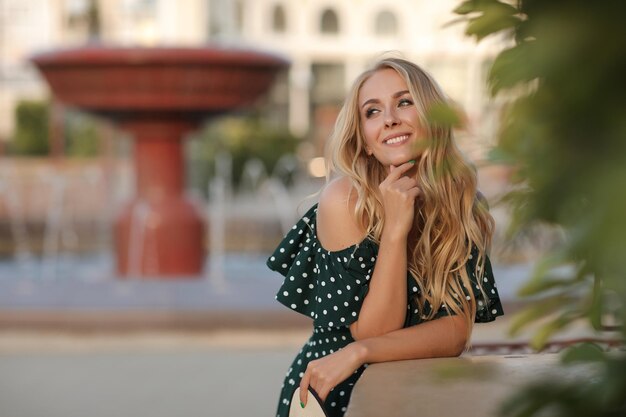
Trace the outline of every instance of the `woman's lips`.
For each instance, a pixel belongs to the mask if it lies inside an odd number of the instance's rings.
[[[402,134],[404,135],[394,136],[392,137],[384,140],[383,143],[389,145],[394,145],[402,143],[408,140],[410,135],[408,134]]]

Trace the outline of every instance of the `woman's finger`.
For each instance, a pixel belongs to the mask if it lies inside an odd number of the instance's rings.
[[[305,372],[304,376],[302,378],[299,386],[300,390],[299,397],[300,395],[300,402],[303,409],[306,405],[308,395],[308,391],[310,380],[310,373],[308,368]]]
[[[380,184],[379,189],[384,193],[388,191],[401,191],[418,186],[418,182],[416,179],[408,177],[401,177],[395,180],[385,179],[390,182],[384,182]]]
[[[418,187],[414,187],[407,190],[407,193],[412,200],[415,200],[421,193],[421,189]]]
[[[326,386],[324,388],[320,388],[320,391],[316,391],[316,392],[318,396],[321,400],[323,402],[325,402],[327,397],[328,397],[330,390],[334,387]]]
[[[390,172],[384,180],[379,184],[379,189],[383,190],[387,189],[393,186],[397,181],[406,179],[416,181],[414,178],[409,177],[402,175],[405,173],[411,168],[412,164],[408,163],[394,168],[392,172]]]
[[[414,161],[410,161],[405,163],[398,166],[390,165],[389,170],[389,174],[387,178],[397,179],[410,169],[415,166],[415,162]]]
[[[416,179],[408,177],[402,177],[395,181],[391,187],[392,188],[402,191],[406,191],[407,190],[418,186],[418,183]]]

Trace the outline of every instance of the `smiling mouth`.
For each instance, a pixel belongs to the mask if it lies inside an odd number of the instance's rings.
[[[409,139],[409,135],[407,134],[399,136],[398,136],[385,140],[384,143],[390,145],[401,143]]]

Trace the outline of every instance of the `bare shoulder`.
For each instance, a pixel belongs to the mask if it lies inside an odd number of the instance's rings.
[[[325,249],[332,251],[340,250],[350,246],[363,240],[365,233],[358,225],[354,219],[353,212],[356,202],[356,195],[348,178],[344,177],[340,177],[329,182],[321,193],[318,207],[317,218],[317,232],[319,241]]]

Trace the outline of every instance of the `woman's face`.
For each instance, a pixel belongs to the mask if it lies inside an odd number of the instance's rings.
[[[366,151],[368,155],[372,155],[382,164],[387,167],[391,165],[397,166],[409,161],[418,159],[424,148],[419,146],[425,136],[425,131],[419,119],[419,114],[407,85],[403,78],[394,69],[382,69],[374,73],[363,83],[359,92],[358,101],[362,131],[364,135]]]

